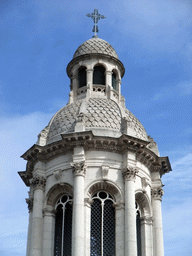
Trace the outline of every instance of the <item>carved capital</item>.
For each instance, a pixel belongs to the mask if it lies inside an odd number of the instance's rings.
[[[154,218],[145,216],[140,218],[141,222],[141,225],[147,224],[148,225],[152,225],[153,223],[153,219]]]
[[[151,190],[151,194],[153,198],[153,199],[158,200],[162,200],[162,195],[163,197],[164,192],[162,188],[154,188],[152,189]]]
[[[31,180],[31,185],[32,185],[34,189],[44,189],[46,184],[46,178],[43,176],[38,175],[36,174]]]
[[[136,175],[138,172],[137,168],[131,167],[127,167],[129,168],[125,168],[122,173],[124,180],[125,181],[135,181]]]
[[[117,210],[121,210],[125,208],[125,204],[122,202],[118,202],[120,203],[114,203],[113,206],[115,208],[116,212]]]
[[[27,204],[28,204],[28,208],[29,212],[31,212],[33,208],[33,198],[27,198],[25,199]]]
[[[72,163],[71,162],[71,166],[73,170],[73,175],[76,176],[81,176],[85,177],[86,171],[85,161],[80,161],[82,162]]]
[[[92,202],[93,204],[93,199],[91,198],[85,198],[84,201],[84,205],[90,208],[91,208]]]

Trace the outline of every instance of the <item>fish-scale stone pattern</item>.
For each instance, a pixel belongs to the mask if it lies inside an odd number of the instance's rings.
[[[103,40],[99,38],[91,38],[79,46],[74,55],[73,58],[75,58],[79,56],[86,55],[84,54],[98,53],[108,55],[114,57],[118,59],[117,53],[116,52],[110,44],[104,40]]]
[[[117,104],[111,100],[105,99],[95,99],[93,98],[89,100],[86,112],[85,119],[85,126],[88,127],[93,127],[108,128],[117,130],[121,131],[121,115],[120,110]]]
[[[127,119],[129,123],[128,126],[133,129],[134,129],[135,133],[136,133],[136,137],[141,139],[149,141],[148,140],[147,134],[145,130],[145,129],[139,120],[127,109],[125,111]]]
[[[50,127],[47,139],[49,139],[48,140],[56,135],[63,133],[73,132],[74,130],[76,120],[77,114],[78,116],[80,105],[81,107],[82,100],[80,100],[76,102],[66,106],[59,111],[53,118],[53,120],[50,126]]]

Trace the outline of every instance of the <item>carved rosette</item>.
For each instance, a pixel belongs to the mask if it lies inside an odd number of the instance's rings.
[[[127,167],[129,168],[125,168],[122,173],[124,180],[125,181],[135,181],[136,175],[138,172],[137,168],[131,167]]]
[[[34,189],[44,189],[46,184],[46,178],[44,176],[36,175],[32,178],[31,183]]]
[[[162,195],[163,197],[164,192],[162,188],[154,188],[152,189],[151,190],[151,194],[153,198],[153,199],[158,200],[162,200]]]
[[[27,198],[25,199],[27,204],[28,204],[28,208],[29,212],[31,212],[33,208],[33,198]]]
[[[73,170],[73,175],[76,176],[81,176],[85,177],[86,171],[85,161],[80,161],[82,162],[72,163],[71,162],[71,166]]]

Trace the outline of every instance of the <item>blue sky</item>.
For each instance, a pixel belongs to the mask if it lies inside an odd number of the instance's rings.
[[[19,157],[37,141],[37,135],[47,124],[53,115],[57,111],[67,103],[68,99],[70,81],[66,73],[66,67],[79,45],[92,37],[93,21],[85,16],[96,8],[108,18],[99,21],[99,37],[109,42],[115,49],[126,70],[122,83],[122,93],[126,99],[126,106],[143,124],[148,134],[157,142],[161,156],[169,156],[173,171],[163,177],[164,189],[165,193],[162,202],[165,249],[165,256],[192,256],[192,234],[191,230],[192,222],[191,214],[192,210],[191,194],[192,190],[192,148],[191,143],[192,125],[192,108],[191,104],[192,92],[192,2],[188,0],[144,0],[102,1],[84,0],[78,1],[30,0],[1,0],[0,5],[1,16],[0,61],[0,144],[1,167],[0,176],[0,220],[0,256],[24,256],[26,249],[28,214],[25,198],[28,198],[27,189],[17,173],[25,170],[25,161]]]

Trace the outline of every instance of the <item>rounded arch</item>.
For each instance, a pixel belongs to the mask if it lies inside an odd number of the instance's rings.
[[[106,79],[105,74],[106,68],[101,64],[99,63],[95,65],[93,69],[93,84],[98,84],[105,85],[106,83]]]
[[[92,62],[91,67],[93,70],[95,66],[100,65],[104,67],[106,69],[104,70],[109,70],[109,65],[104,61],[100,59],[98,60],[99,59],[94,59],[96,60]]]
[[[79,88],[83,87],[87,85],[87,76],[86,72],[87,68],[84,66],[80,66],[78,69],[78,88]]]
[[[123,197],[121,189],[115,184],[113,182],[109,181],[98,180],[93,182],[87,187],[86,192],[86,194],[90,197],[95,193],[100,191],[102,190],[106,191],[111,194],[114,198],[116,203],[122,203],[123,201]]]
[[[50,189],[47,194],[46,197],[46,205],[48,205],[54,207],[55,207],[55,205],[57,201],[61,196],[63,194],[67,194],[73,197],[73,190],[72,186],[67,183],[62,183],[64,184],[56,184],[51,188]]]
[[[138,204],[140,209],[141,215],[140,217],[151,217],[152,213],[151,208],[151,204],[148,196],[147,195],[147,194],[140,190],[137,190],[135,194],[135,199]]]

